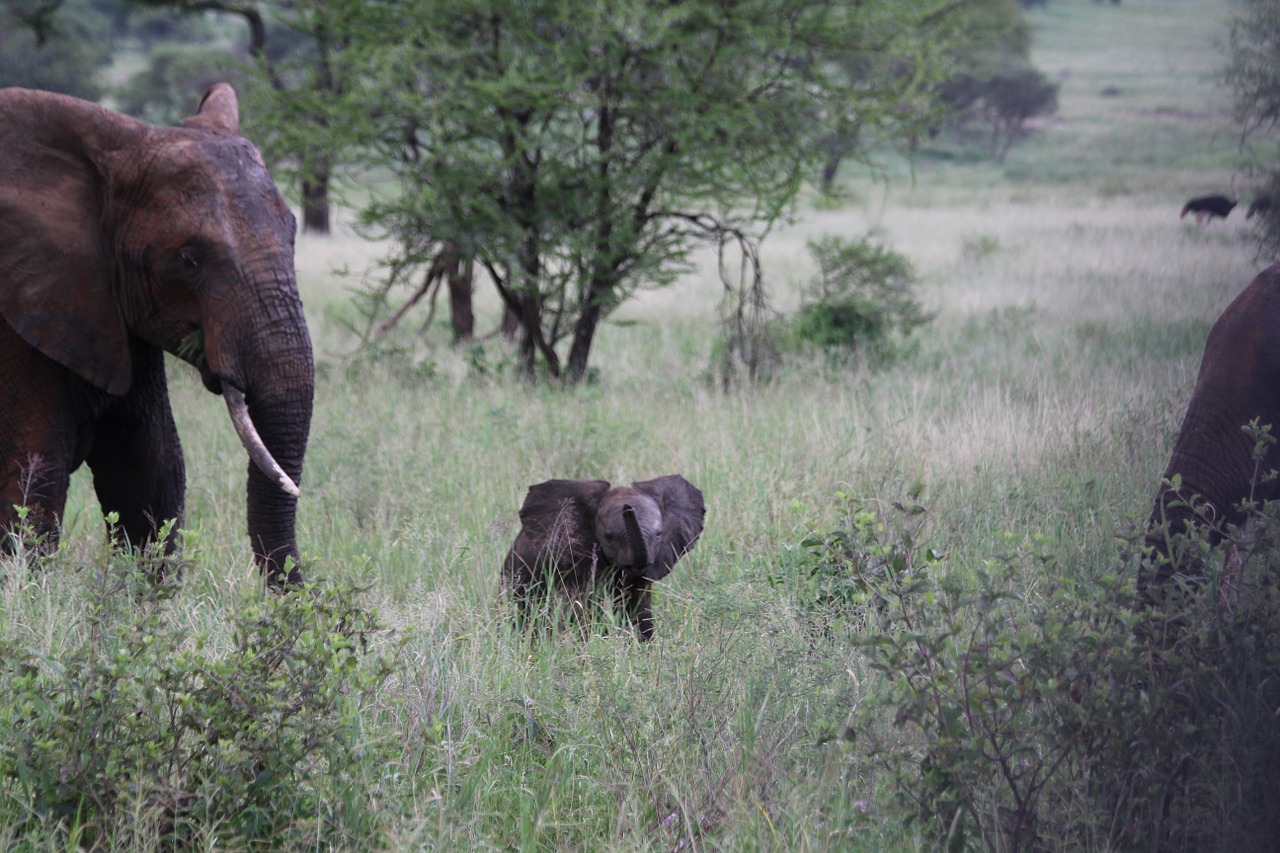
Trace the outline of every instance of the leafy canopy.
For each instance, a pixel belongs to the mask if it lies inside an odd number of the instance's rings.
[[[520,367],[574,380],[582,378],[598,323],[639,288],[666,285],[682,271],[689,251],[703,241],[751,244],[786,215],[818,155],[816,144],[822,115],[834,110],[858,112],[861,126],[893,133],[905,109],[916,116],[930,107],[929,87],[943,74],[941,45],[962,35],[963,4],[900,4],[891,0],[851,3],[828,0],[743,0],[739,2],[626,0],[430,1],[380,6],[369,14],[364,97],[382,162],[396,177],[397,192],[366,207],[363,221],[387,233],[397,246],[383,288],[405,282],[447,242],[481,264],[521,323]],[[857,54],[864,72],[851,80],[839,60]],[[566,359],[557,345],[571,341]]]

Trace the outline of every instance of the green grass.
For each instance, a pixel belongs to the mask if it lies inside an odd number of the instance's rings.
[[[331,239],[300,238],[297,268],[319,361],[315,415],[300,508],[299,541],[317,576],[368,579],[370,604],[406,643],[403,669],[358,711],[360,735],[370,741],[365,809],[383,834],[368,844],[391,849],[652,850],[915,850],[925,845],[875,779],[855,773],[851,752],[828,738],[878,686],[859,648],[812,637],[793,593],[767,582],[807,533],[840,521],[839,492],[885,507],[922,482],[926,533],[953,566],[980,567],[1031,535],[1081,582],[1120,570],[1116,539],[1142,524],[1190,393],[1208,326],[1260,268],[1241,217],[1199,228],[1176,217],[1188,194],[1224,189],[1237,164],[1226,95],[1211,82],[1231,4],[1126,0],[1123,6],[1056,0],[1034,15],[1037,65],[1062,79],[1061,111],[1001,166],[930,149],[910,168],[889,162],[886,182],[850,169],[843,206],[802,204],[797,222],[773,235],[761,250],[775,308],[790,312],[813,265],[804,241],[821,234],[854,235],[874,226],[921,271],[925,306],[937,315],[913,356],[876,371],[823,372],[793,367],[768,385],[723,392],[707,382],[720,288],[709,255],[675,286],[640,296],[601,330],[593,360],[601,381],[573,392],[525,386],[502,371],[476,379],[440,324],[422,339],[412,316],[396,335],[400,351],[352,357],[350,289],[358,284],[333,269],[368,270],[380,252],[342,227]],[[656,594],[657,641],[645,648],[614,632],[582,640],[560,635],[532,650],[513,636],[498,598],[499,565],[518,527],[516,513],[528,485],[552,477],[599,477],[618,483],[681,472],[706,494],[706,534]],[[172,363],[170,381],[188,465],[188,570],[172,606],[174,620],[217,639],[259,584],[243,531],[244,458],[221,407],[186,366]],[[82,577],[8,572],[0,591],[0,623],[39,653],[55,658],[83,613]],[[82,472],[68,510],[64,568],[100,560],[100,520]],[[51,827],[26,837],[34,849],[72,846]],[[497,301],[481,286],[479,328],[496,325]],[[507,358],[499,341],[484,343],[493,364]],[[0,837],[18,818],[0,805]],[[1026,597],[1034,603],[1041,579],[1026,577]]]

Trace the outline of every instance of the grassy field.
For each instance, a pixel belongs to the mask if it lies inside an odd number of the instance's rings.
[[[910,357],[877,370],[789,369],[770,384],[724,391],[706,380],[721,293],[708,258],[675,286],[641,295],[601,331],[592,360],[600,381],[571,391],[524,386],[499,369],[476,376],[471,353],[449,349],[441,323],[421,339],[411,316],[391,346],[356,354],[350,293],[381,251],[343,227],[332,239],[300,238],[297,271],[318,355],[317,402],[300,511],[299,540],[314,574],[326,580],[360,578],[389,631],[379,643],[403,639],[402,668],[358,708],[352,734],[370,745],[360,772],[375,845],[394,849],[605,850],[913,850],[927,845],[843,743],[828,740],[878,688],[861,648],[813,636],[800,586],[785,579],[805,536],[846,522],[847,495],[883,512],[921,484],[919,531],[955,568],[991,565],[1014,544],[1034,539],[1059,570],[1084,583],[1122,570],[1119,539],[1142,525],[1193,384],[1206,332],[1219,313],[1262,267],[1241,214],[1201,228],[1177,216],[1187,196],[1224,190],[1240,165],[1225,92],[1214,82],[1232,3],[1182,0],[1127,0],[1121,5],[1057,0],[1032,13],[1036,65],[1061,81],[1060,111],[1000,166],[942,144],[879,174],[848,170],[840,205],[806,201],[761,251],[775,309],[790,312],[813,265],[804,241],[825,234],[854,236],[874,227],[920,271],[924,303],[935,316]],[[657,641],[642,647],[616,631],[582,640],[561,635],[532,650],[511,633],[498,599],[499,565],[518,527],[516,512],[528,485],[553,477],[598,477],[617,483],[681,472],[707,496],[706,533],[656,594]],[[163,618],[225,643],[230,621],[259,591],[243,527],[244,459],[219,399],[205,393],[193,371],[171,363],[171,384],[188,463],[187,576]],[[83,579],[75,572],[9,573],[3,588],[3,624],[50,660],[85,633]],[[69,566],[98,559],[101,523],[84,473],[77,474],[65,541]],[[496,323],[496,302],[486,290],[478,295],[482,329]],[[1046,579],[1026,573],[1022,593],[1032,605]],[[484,357],[495,366],[506,359],[501,342],[485,342]],[[67,843],[50,830],[49,849]]]

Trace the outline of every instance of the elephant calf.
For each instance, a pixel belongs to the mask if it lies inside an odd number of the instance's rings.
[[[525,627],[553,587],[574,599],[594,586],[605,586],[623,609],[643,642],[652,639],[651,583],[666,576],[678,560],[694,546],[703,529],[705,510],[702,493],[680,475],[670,475],[613,489],[607,481],[553,479],[530,487],[519,513],[522,526],[503,564],[504,590],[515,600],[520,626]]]
[[[1174,565],[1168,535],[1184,533],[1188,525],[1208,521],[1210,542],[1218,542],[1225,525],[1241,525],[1247,519],[1239,504],[1248,498],[1264,502],[1280,497],[1280,480],[1255,483],[1254,439],[1241,429],[1255,419],[1280,435],[1280,263],[1265,269],[1225,310],[1209,332],[1196,385],[1154,503],[1145,540],[1153,554],[1154,567],[1144,567],[1138,583],[1141,593],[1150,601],[1155,588],[1166,583],[1176,573],[1186,573],[1190,567]],[[1271,443],[1256,470],[1262,472],[1280,468],[1280,447]],[[1179,475],[1182,487],[1175,491],[1168,482]],[[1208,504],[1198,514],[1191,504],[1202,502]]]

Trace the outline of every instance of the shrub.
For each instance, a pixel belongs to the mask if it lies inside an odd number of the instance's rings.
[[[1231,531],[1235,554],[1229,562],[1203,539],[1189,548],[1207,554],[1199,587],[1165,599],[1165,608],[1144,607],[1135,590],[1133,564],[1117,560],[1113,573],[1080,581],[1037,538],[1008,540],[1008,554],[979,566],[950,565],[929,542],[924,512],[872,512],[859,504],[847,529],[811,535],[796,556],[793,576],[807,568],[823,581],[811,587],[815,609],[826,609],[835,595],[865,613],[873,601],[875,618],[853,637],[878,677],[851,714],[845,742],[859,768],[850,775],[873,781],[882,795],[900,800],[908,819],[935,849],[1008,851],[1104,849],[1184,851],[1272,849],[1280,831],[1280,785],[1271,769],[1280,759],[1280,730],[1274,725],[1274,709],[1280,706],[1280,585],[1275,584],[1277,507],[1255,508],[1247,531]]]
[[[304,837],[323,846],[375,846],[356,763],[366,749],[353,722],[360,703],[390,675],[390,657],[369,654],[369,638],[380,629],[376,614],[359,606],[362,590],[351,584],[312,586],[284,595],[247,601],[237,612],[227,640],[192,634],[172,620],[166,592],[133,559],[117,555],[106,568],[87,571],[85,614],[65,652],[53,660],[36,653],[8,630],[0,640],[0,776],[37,833],[59,824],[72,842],[94,848],[136,849],[189,844],[202,837],[220,846],[281,845]]]
[[[844,515],[844,525],[831,530],[810,532],[795,548],[789,549],[776,569],[768,574],[769,584],[789,591],[805,624],[825,636],[843,632],[858,633],[889,628],[883,619],[888,604],[881,595],[889,579],[908,585],[942,558],[936,552],[916,553],[912,534],[900,529],[898,537],[886,537],[886,527],[873,505],[839,491],[836,496]],[[894,503],[900,521],[917,530],[925,510],[917,501],[924,486],[917,484],[910,493],[911,504]]]
[[[909,261],[880,242],[875,231],[852,240],[829,235],[807,244],[819,267],[819,274],[806,285],[800,309],[791,321],[790,334],[796,348],[814,347],[824,352],[831,360],[842,362],[857,354],[884,357],[895,354],[895,346],[930,319],[915,296],[916,275]]]

